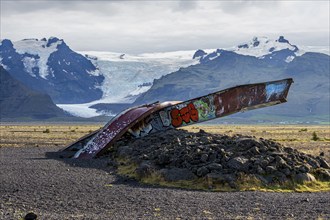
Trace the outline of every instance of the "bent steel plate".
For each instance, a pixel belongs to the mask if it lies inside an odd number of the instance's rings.
[[[130,128],[150,114],[160,109],[177,103],[175,102],[165,102],[160,104],[158,103],[131,108],[119,114],[115,117],[108,123],[89,140],[87,144],[74,155],[74,158],[80,158],[89,159],[100,155],[104,152]]]
[[[270,106],[286,102],[286,98],[290,87],[293,81],[291,78],[281,80],[261,83],[242,85],[234,87],[190,100],[164,108],[148,116],[141,122],[132,127],[129,132],[133,137],[137,138],[145,136],[151,133],[193,124],[202,122],[226,116],[241,111],[245,111]]]
[[[73,142],[68,145],[63,149],[60,151],[77,151],[83,148],[88,142],[92,137],[100,131],[100,129],[96,129],[98,130],[92,131],[92,132],[85,135],[77,140]]]

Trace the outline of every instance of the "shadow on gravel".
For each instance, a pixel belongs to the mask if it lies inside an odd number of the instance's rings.
[[[46,152],[46,156],[47,158],[57,160],[65,163],[73,167],[79,167],[86,168],[99,169],[104,170],[108,172],[112,167],[108,165],[109,158],[87,159],[79,159],[67,158],[64,151],[59,151],[55,152]]]
[[[164,187],[157,185],[152,185],[139,183],[138,181],[133,178],[120,175],[116,174],[116,168],[112,166],[109,158],[105,157],[93,159],[80,159],[66,158],[63,155],[63,151],[59,151],[55,152],[46,152],[45,154],[47,158],[32,158],[30,159],[42,160],[40,159],[48,160],[46,159],[56,160],[67,164],[72,167],[76,167],[92,169],[97,169],[102,170],[116,178],[111,184],[114,185],[124,185],[135,188],[140,188],[169,189],[189,191],[202,191],[200,190],[183,189],[174,187]]]

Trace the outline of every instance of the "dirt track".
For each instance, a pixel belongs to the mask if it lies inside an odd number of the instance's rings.
[[[330,219],[330,192],[324,193],[274,193],[252,192],[240,192],[222,193],[195,191],[147,186],[141,185],[132,180],[122,179],[113,174],[112,168],[107,165],[107,159],[84,160],[60,159],[57,152],[60,148],[50,148],[38,147],[12,148],[2,147],[0,151],[0,219],[19,219],[31,211],[37,214],[39,219],[318,219]]]

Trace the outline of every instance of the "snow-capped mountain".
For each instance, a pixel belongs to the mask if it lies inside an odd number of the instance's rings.
[[[291,44],[284,37],[280,37],[278,40],[272,41],[264,39],[254,38],[252,42],[229,49],[218,49],[211,53],[207,53],[200,50],[193,56],[201,61],[197,64],[186,68],[182,68],[178,71],[167,75],[155,81],[152,87],[145,93],[136,99],[135,105],[157,101],[186,100],[238,85],[243,84],[268,81],[286,78],[293,78],[295,83],[293,84],[289,94],[289,102],[269,109],[263,109],[257,110],[258,114],[265,114],[264,120],[271,120],[277,117],[309,117],[329,119],[330,96],[330,55],[316,52],[309,52]]]
[[[196,52],[194,57],[199,58],[200,62],[207,62],[221,56],[221,53],[225,51],[231,51],[237,54],[256,57],[260,59],[265,59],[272,63],[277,62],[285,62],[290,63],[296,56],[300,56],[306,52],[306,51],[299,49],[296,45],[292,45],[289,41],[282,36],[280,36],[277,40],[273,40],[266,37],[255,37],[249,42],[241,44],[232,48],[218,49],[210,53],[205,53],[207,52],[201,50]]]
[[[297,46],[292,44],[282,36],[280,36],[277,40],[273,40],[269,39],[266,37],[254,37],[250,42],[243,44],[239,45],[233,49],[238,54],[254,56],[260,58],[262,58],[268,55],[278,51],[287,50],[291,51],[297,54],[299,50]]]
[[[170,73],[184,72],[191,67],[198,66],[202,64],[203,68],[211,69],[218,65],[228,68],[228,72],[235,67],[227,65],[235,58],[237,64],[244,60],[251,62],[251,65],[263,65],[266,69],[268,64],[272,68],[281,68],[291,63],[297,58],[310,51],[329,54],[329,48],[296,46],[281,36],[275,40],[264,37],[255,37],[250,41],[231,48],[167,52],[159,53],[130,54],[109,52],[89,51],[74,52],[66,45],[64,41],[56,38],[44,39],[30,39],[14,42],[3,40],[0,45],[0,63],[15,77],[35,89],[48,93],[60,107],[77,116],[90,117],[106,113],[115,114],[116,112],[110,110],[114,105],[120,103],[122,107],[129,103],[134,103],[136,99],[148,101],[148,99],[144,99],[145,95],[155,84],[159,85],[159,79],[162,83]],[[230,85],[224,81],[231,79],[225,75],[220,78],[223,85]],[[242,77],[239,73],[245,71],[240,69],[231,76]],[[107,110],[102,103],[110,103]],[[205,92],[202,88],[199,92]],[[211,89],[210,85],[207,89]]]
[[[283,66],[293,61],[296,57],[304,54],[309,51],[318,52],[329,54],[329,48],[319,47],[298,47],[292,44],[281,35],[278,39],[274,40],[263,37],[254,37],[250,42],[244,43],[234,47],[219,49],[212,49],[192,51],[182,51],[158,53],[150,53],[134,55],[130,54],[108,52],[86,51],[80,52],[90,59],[99,69],[104,75],[105,79],[101,87],[103,94],[102,99],[93,102],[76,105],[60,105],[60,107],[74,114],[86,117],[90,117],[103,114],[115,114],[116,112],[110,110],[114,107],[113,103],[131,103],[142,94],[148,91],[154,85],[154,81],[171,73],[190,66],[206,63],[215,59],[221,59],[221,53],[225,61],[228,56],[226,53],[255,57],[259,60],[274,65]],[[106,105],[96,105],[100,103],[111,103],[107,109]]]
[[[54,37],[47,39],[26,39],[21,41],[13,42],[9,40],[2,40],[0,46],[0,63],[12,76],[36,90],[49,94],[55,103],[80,103],[92,101],[102,97],[102,92],[99,87],[103,81],[104,78],[90,60],[79,54],[71,50],[64,41]]]
[[[0,63],[12,76],[36,90],[49,94],[52,98],[54,102],[64,109],[76,115],[91,116],[99,115],[92,109],[88,109],[88,106],[99,103],[121,103],[134,102],[137,97],[151,87],[154,80],[177,70],[182,67],[186,67],[197,63],[200,61],[192,59],[194,51],[181,51],[161,53],[147,53],[135,55],[109,52],[87,51],[89,52],[74,52],[68,47],[64,41],[55,37],[47,39],[26,39],[14,42],[5,39],[0,42]],[[88,113],[76,113],[80,107]]]

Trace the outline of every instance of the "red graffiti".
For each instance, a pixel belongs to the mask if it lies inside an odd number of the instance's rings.
[[[171,122],[174,127],[179,127],[183,122],[188,123],[189,123],[191,119],[192,121],[197,122],[198,120],[198,111],[193,104],[194,103],[189,103],[187,106],[179,110],[180,109],[172,109],[170,113],[172,120]]]

